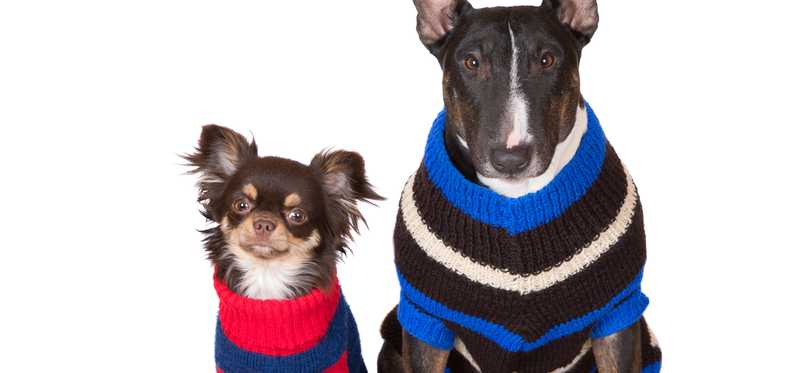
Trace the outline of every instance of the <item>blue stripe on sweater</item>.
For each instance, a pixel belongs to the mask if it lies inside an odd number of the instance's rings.
[[[625,300],[617,306],[605,316],[599,320],[592,331],[591,335],[593,339],[597,339],[605,337],[627,328],[631,325],[638,321],[649,303],[649,299],[641,292],[635,292],[629,298]]]
[[[659,361],[642,368],[641,373],[659,373],[661,369],[661,362]],[[597,368],[593,367],[590,373],[597,373]]]
[[[508,198],[467,180],[453,165],[446,150],[444,142],[444,134],[446,122],[446,111],[442,111],[435,120],[429,135],[424,158],[424,165],[432,181],[451,204],[471,217],[486,224],[506,229],[512,235],[521,233],[547,223],[559,216],[571,205],[583,196],[599,175],[605,158],[606,148],[605,136],[592,109],[586,104],[588,119],[587,131],[582,138],[579,148],[571,160],[547,186],[538,191],[519,198]]]
[[[554,326],[538,339],[530,341],[500,325],[452,309],[436,301],[413,287],[398,270],[398,276],[401,287],[401,302],[412,302],[411,307],[416,306],[437,317],[460,325],[473,331],[494,342],[504,349],[511,352],[531,351],[557,339],[583,330],[607,315],[616,306],[631,295],[641,292],[640,288],[643,272],[640,272],[626,288],[616,295],[605,305],[567,322]],[[430,333],[429,330],[424,329],[428,324],[424,319],[418,320],[411,318],[404,320],[398,317],[404,329],[415,335],[424,335]]]
[[[349,373],[367,373],[367,369],[363,360],[361,349],[360,338],[354,317],[348,306],[348,319],[350,334],[348,344],[348,353],[347,364]]]
[[[318,345],[304,352],[288,356],[271,356],[250,352],[239,348],[225,336],[221,324],[218,319],[217,325],[215,349],[215,355],[217,366],[226,373],[247,373],[257,371],[264,371],[286,373],[315,373],[320,372],[336,363],[347,348],[348,337],[352,337],[350,329],[354,329],[356,324],[351,324],[350,308],[342,297],[326,334]],[[360,360],[360,354],[349,358]],[[348,366],[357,366],[349,359]],[[365,372],[365,370],[353,370],[350,372]]]
[[[411,302],[403,298],[398,305],[397,317],[401,325],[413,325],[406,329],[410,334],[432,346],[444,350],[448,350],[453,347],[455,335],[439,319],[427,314]],[[401,297],[405,298],[402,294]]]
[[[653,363],[643,368],[641,372],[644,373],[659,373],[661,369],[661,360],[657,362]]]

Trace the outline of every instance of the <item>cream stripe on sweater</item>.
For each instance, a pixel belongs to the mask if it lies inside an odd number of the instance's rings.
[[[420,214],[413,196],[413,188],[416,172],[406,184],[401,199],[401,211],[405,226],[418,245],[430,258],[449,269],[475,282],[498,289],[516,292],[523,295],[544,290],[557,284],[578,273],[592,264],[612,247],[624,234],[632,221],[637,203],[637,194],[635,185],[629,173],[625,170],[627,184],[625,199],[615,218],[610,225],[598,235],[596,239],[588,243],[571,259],[538,274],[513,274],[506,269],[494,267],[478,263],[460,253],[441,240],[428,228]]]

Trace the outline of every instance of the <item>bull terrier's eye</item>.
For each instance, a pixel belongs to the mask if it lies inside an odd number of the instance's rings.
[[[472,71],[477,70],[480,66],[480,62],[477,57],[473,55],[469,55],[464,59],[464,64],[467,69]]]
[[[546,52],[542,55],[540,62],[541,67],[545,69],[552,67],[555,63],[556,61],[555,57],[552,53]]]
[[[307,220],[307,216],[304,210],[299,208],[295,208],[287,213],[287,220],[291,223],[295,225],[299,225],[304,224]]]
[[[252,205],[248,200],[243,198],[238,198],[240,199],[235,200],[233,204],[233,210],[239,214],[244,214],[248,213],[252,209]]]

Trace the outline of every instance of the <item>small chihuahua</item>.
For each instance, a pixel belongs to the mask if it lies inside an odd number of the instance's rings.
[[[278,157],[258,157],[256,144],[230,129],[215,125],[208,125],[203,128],[196,152],[183,156],[192,168],[191,173],[200,175],[198,200],[203,206],[202,215],[217,224],[204,232],[206,252],[215,269],[215,286],[220,298],[220,313],[217,333],[216,354],[218,369],[227,373],[242,371],[320,371],[334,367],[349,368],[349,372],[364,371],[356,327],[348,307],[341,295],[336,276],[336,260],[346,252],[353,231],[358,232],[358,223],[364,220],[356,205],[358,201],[368,202],[382,200],[367,180],[363,158],[358,153],[345,151],[324,151],[316,155],[308,165]],[[308,361],[308,355],[320,361]]]

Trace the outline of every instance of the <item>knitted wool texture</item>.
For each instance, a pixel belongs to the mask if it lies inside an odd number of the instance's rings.
[[[355,373],[367,372],[361,355],[358,331],[350,309],[341,293],[338,280],[334,279],[334,283],[329,291],[317,289],[304,296],[289,300],[255,300],[238,295],[229,289],[226,284],[215,276],[214,285],[220,300],[216,335],[215,356],[218,373],[296,372]]]
[[[576,154],[548,185],[538,191],[519,198],[507,198],[469,181],[454,167],[444,146],[445,112],[440,113],[431,130],[422,164],[406,185],[402,194],[395,232],[395,260],[402,291],[399,305],[385,320],[382,332],[385,338],[400,351],[400,326],[419,339],[441,349],[454,349],[447,364],[452,372],[473,372],[479,367],[485,372],[589,372],[595,369],[590,340],[610,335],[637,322],[642,323],[643,360],[646,373],[660,370],[660,349],[641,316],[649,302],[640,287],[646,254],[641,205],[632,179],[607,141],[593,111],[587,105],[588,125]]]

